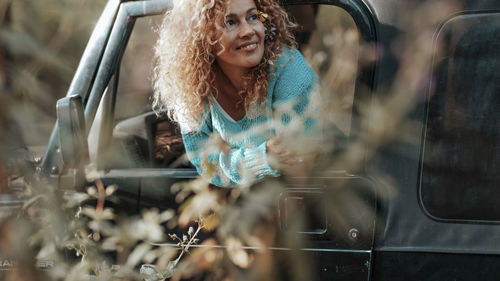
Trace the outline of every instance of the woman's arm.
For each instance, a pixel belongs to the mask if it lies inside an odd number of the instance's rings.
[[[196,132],[184,133],[182,135],[188,158],[195,167],[200,175],[206,178],[214,185],[224,187],[231,187],[238,184],[245,185],[249,185],[267,175],[278,176],[278,172],[270,167],[267,161],[266,152],[266,142],[254,147],[234,148],[222,140],[218,133],[212,130],[209,125],[211,120],[207,120],[200,131]]]
[[[272,107],[274,118],[280,120],[279,126],[286,127],[287,131],[297,128],[289,128],[290,125],[298,126],[303,125],[303,130],[299,133],[317,128],[319,116],[319,107],[320,103],[319,90],[320,80],[299,51],[295,49],[291,50],[287,48],[277,62],[276,78],[272,86],[271,108]],[[295,122],[300,120],[302,124],[292,124]]]
[[[272,107],[273,115],[277,136],[270,139],[267,143],[268,152],[277,158],[280,170],[286,170],[291,167],[295,168],[303,166],[313,159],[321,145],[322,135],[320,117],[321,112],[320,105],[319,86],[320,82],[318,77],[310,67],[305,59],[299,51],[295,50],[285,49],[283,56],[276,63],[277,68],[275,81],[269,86],[272,86]],[[276,162],[270,166],[277,168]]]

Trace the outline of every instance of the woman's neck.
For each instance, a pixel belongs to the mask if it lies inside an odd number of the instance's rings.
[[[244,83],[243,76],[245,73],[234,75],[234,73],[227,73],[222,69],[218,66],[216,66],[216,87],[218,91],[218,95],[216,97],[217,102],[221,105],[224,110],[235,120],[240,120],[244,117],[245,113],[244,104],[244,97],[240,93],[244,87]]]
[[[225,84],[227,83],[231,84],[230,86],[232,87],[238,92],[244,89],[244,79],[243,77],[248,73],[248,69],[240,68],[236,68],[224,69],[221,65],[217,64],[217,67],[218,71],[217,76],[219,76],[221,82]],[[229,85],[224,85],[227,86]]]

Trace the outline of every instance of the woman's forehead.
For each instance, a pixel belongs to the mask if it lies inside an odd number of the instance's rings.
[[[245,14],[250,10],[254,8],[256,8],[256,4],[254,0],[229,0],[225,3],[227,3],[225,15],[238,15]]]

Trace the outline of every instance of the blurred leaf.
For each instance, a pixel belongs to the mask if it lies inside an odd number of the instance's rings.
[[[167,278],[171,278],[175,273],[177,263],[174,261],[170,261],[167,265],[167,266],[164,272],[164,277]]]
[[[142,264],[140,270],[140,274],[144,277],[144,281],[157,281],[164,280],[164,279],[158,271],[155,265],[149,264]]]
[[[142,259],[150,250],[152,246],[146,243],[143,243],[134,248],[134,249],[130,254],[128,257],[126,264],[129,266],[133,267],[139,263]]]
[[[114,212],[112,208],[106,208],[102,210],[101,215],[101,219],[106,220],[111,220],[115,218],[115,216]]]
[[[82,213],[89,217],[93,219],[96,219],[98,215],[96,209],[93,207],[86,206],[82,208]]]
[[[161,219],[162,215],[159,214],[157,208],[152,210],[144,210],[142,215],[142,219],[135,222],[135,229],[130,229],[136,232],[136,236],[140,239],[145,239],[154,242],[158,242],[164,240],[165,236],[164,229],[160,224],[162,223]]]
[[[111,185],[107,187],[106,188],[105,190],[106,196],[110,196],[119,188],[115,185]]]
[[[179,217],[179,224],[182,228],[190,224],[189,223],[197,220],[205,216],[209,213],[219,208],[218,197],[216,193],[208,191],[204,191],[195,195],[182,206],[182,211]]]
[[[238,239],[234,237],[231,236],[225,239],[225,244],[227,248],[226,250],[229,258],[233,263],[241,268],[248,268],[253,259],[252,255],[247,254],[249,253],[243,249],[243,245],[241,241]]]
[[[84,280],[89,276],[90,270],[88,263],[76,263],[67,274],[65,279],[63,280],[68,281],[75,281]]]
[[[116,250],[119,242],[120,242],[118,237],[114,236],[104,239],[101,246],[102,248],[102,249],[110,251],[115,250]]]
[[[52,243],[47,243],[38,253],[36,258],[39,260],[50,260],[54,259],[54,256],[56,252],[56,248],[54,244]]]
[[[203,226],[203,230],[209,232],[214,231],[217,226],[218,226],[220,222],[219,218],[216,214],[212,214],[203,218],[202,224]]]
[[[165,211],[160,214],[160,223],[163,223],[171,219],[175,216],[175,211],[171,209]]]
[[[72,208],[79,205],[84,201],[88,199],[89,199],[89,195],[87,193],[77,192],[69,192],[64,194],[64,199],[67,200],[67,201],[65,205],[66,208]]]
[[[179,251],[175,248],[171,247],[162,247],[157,250],[157,253],[158,259],[156,264],[159,269],[163,271],[163,269],[167,268],[167,267],[169,263],[175,256],[178,252]]]

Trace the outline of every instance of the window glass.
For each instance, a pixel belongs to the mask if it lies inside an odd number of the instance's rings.
[[[121,120],[126,118],[135,116],[149,110],[148,106],[150,103],[149,99],[152,93],[151,79],[153,71],[154,52],[153,48],[157,38],[157,33],[153,30],[158,27],[161,22],[161,16],[150,16],[137,19],[131,34],[120,65],[120,74],[118,86],[118,98],[116,102],[115,115],[115,120]]]
[[[295,34],[300,50],[322,80],[322,101],[324,102],[326,111],[323,117],[327,127],[341,134],[349,135],[350,131],[354,93],[358,69],[359,33],[352,17],[344,10],[338,7],[330,5],[295,5],[287,7],[290,14],[300,26]]]
[[[500,71],[500,14],[476,15],[459,16],[447,22],[443,27],[437,39],[445,45],[444,52],[437,58],[438,64],[434,86],[429,103],[423,157],[421,192],[421,199],[426,210],[433,216],[443,219],[474,220],[500,220],[500,206],[497,201],[500,196],[500,175],[499,170],[500,144]]]
[[[121,61],[119,74],[114,118],[115,122],[111,144],[118,153],[113,154],[120,155],[119,160],[112,163],[110,168],[133,168],[152,167],[156,166],[155,142],[165,143],[163,130],[168,129],[168,123],[162,127],[161,133],[156,136],[156,123],[160,121],[151,109],[150,98],[153,92],[151,79],[153,71],[154,59],[154,45],[157,39],[157,34],[155,30],[161,22],[162,16],[150,16],[137,18]],[[159,151],[167,151],[168,145]],[[162,139],[156,141],[155,137]],[[165,157],[159,156],[163,161]],[[174,156],[170,154],[169,159]]]

